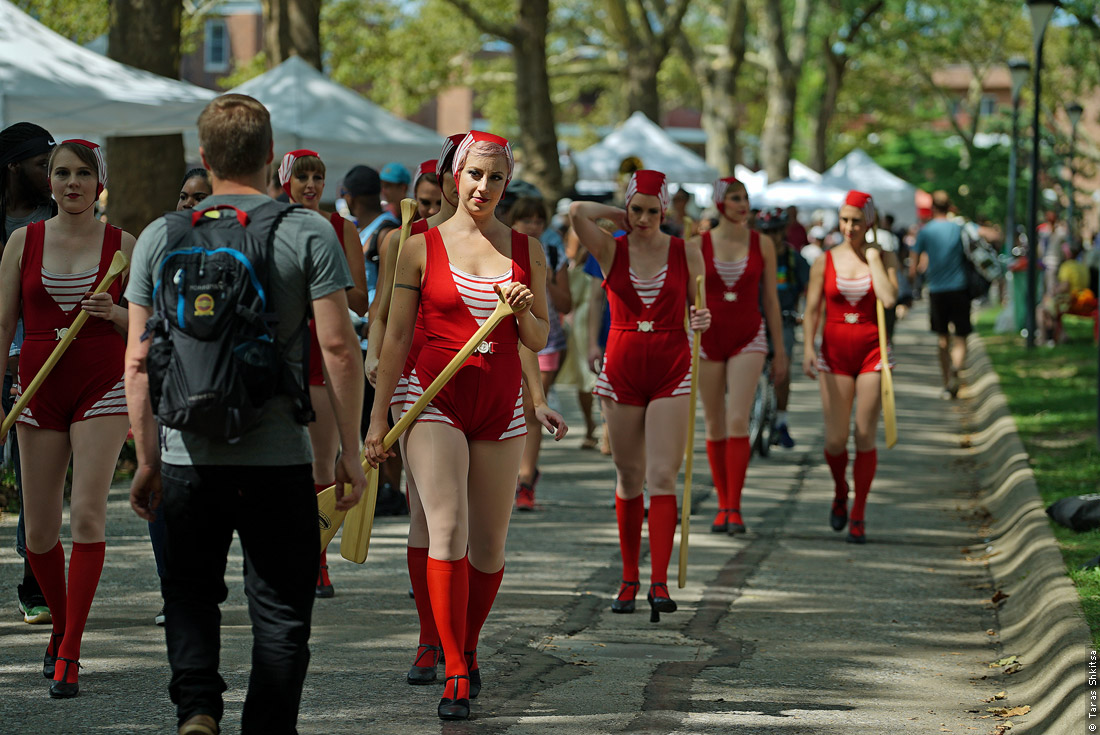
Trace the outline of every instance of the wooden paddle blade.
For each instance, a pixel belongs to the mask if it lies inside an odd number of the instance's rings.
[[[405,198],[401,200],[400,207],[403,225],[404,227],[406,222],[411,224],[416,213],[417,203],[415,199],[409,198]]]
[[[334,537],[347,515],[347,511],[341,511],[336,508],[336,501],[335,486],[331,486],[317,495],[318,511],[318,518],[321,538],[320,548],[323,552]]]
[[[358,564],[363,564],[367,557],[374,519],[378,490],[379,472],[371,471],[368,477],[368,486],[358,504],[346,516],[341,537],[340,553],[343,558]]]
[[[121,251],[116,251],[109,266],[105,279],[100,285],[103,291],[109,287],[115,278],[127,270],[129,266],[129,260],[125,254]],[[97,289],[96,293],[103,292]]]

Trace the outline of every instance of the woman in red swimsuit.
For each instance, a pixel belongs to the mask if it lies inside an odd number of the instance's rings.
[[[7,243],[0,266],[0,361],[5,361],[19,314],[24,318],[25,337],[19,365],[19,386],[28,386],[81,309],[89,315],[88,321],[18,419],[28,557],[51,611],[53,626],[43,665],[43,674],[52,681],[48,694],[56,699],[77,696],[81,639],[104,562],[107,497],[115,466],[129,427],[122,380],[127,311],[117,303],[124,286],[119,278],[105,294],[89,295],[105,275],[116,251],[131,255],[135,241],[131,235],[95,219],[93,207],[106,182],[106,168],[98,145],[71,139],[53,149],[48,167],[52,192],[60,207],[57,216],[16,231]],[[73,467],[70,526],[73,542],[66,585],[64,552],[59,537],[62,521],[63,493],[70,457]]]
[[[698,238],[706,268],[707,307],[711,310],[715,327],[702,334],[699,385],[704,410],[707,454],[720,506],[711,528],[712,532],[735,534],[746,532],[739,502],[751,454],[749,439],[749,416],[756,386],[768,351],[768,334],[782,335],[782,323],[776,282],[776,256],[773,244],[748,228],[749,204],[746,188],[733,177],[716,180],[713,198],[720,214],[718,225]],[[776,339],[772,369],[777,382],[786,374],[788,357],[781,339]],[[767,321],[767,330],[760,312],[761,301]]]
[[[377,390],[366,445],[367,456],[376,464],[392,454],[381,447],[388,428],[389,404],[405,364],[418,311],[422,313],[426,342],[409,377],[406,410],[494,309],[497,287],[517,314],[505,320],[435,398],[409,431],[406,450],[425,510],[429,532],[426,576],[432,609],[446,659],[445,690],[437,711],[441,719],[467,719],[470,699],[481,689],[476,643],[503,576],[505,543],[526,428],[522,410],[519,344],[535,352],[545,346],[548,330],[545,290],[529,288],[546,280],[544,258],[539,241],[515,232],[495,218],[494,211],[512,173],[513,159],[506,139],[473,130],[457,149],[453,160],[459,201],[456,214],[438,227],[408,239],[399,258],[385,341],[388,346],[379,364]]]
[[[880,408],[881,364],[875,299],[882,300],[885,309],[895,305],[898,292],[896,256],[866,241],[867,226],[874,221],[874,208],[869,195],[851,190],[839,213],[840,230],[845,240],[825,253],[812,267],[806,298],[803,371],[811,378],[819,379],[825,420],[825,458],[834,479],[835,495],[830,514],[830,524],[837,532],[849,525],[848,542],[865,544],[865,508],[877,465],[876,434]],[[849,517],[847,505],[849,486],[846,479],[848,456],[847,449],[853,404],[855,408],[855,456],[853,472],[855,494]],[[814,339],[823,316],[824,328],[819,354],[815,354]]]
[[[604,286],[611,308],[611,325],[602,369],[594,392],[600,396],[617,473],[616,504],[623,569],[622,583],[611,608],[616,613],[632,613],[640,583],[638,565],[644,508],[643,485],[648,488],[650,499],[648,517],[652,579],[647,598],[651,607],[651,620],[659,620],[659,613],[677,610],[667,587],[667,572],[677,520],[676,479],[685,451],[688,423],[693,414],[689,405],[691,349],[684,325],[685,308],[694,300],[696,277],[705,273],[700,247],[662,233],[659,228],[669,204],[664,174],[641,169],[632,175],[626,191],[626,210],[584,201],[571,204],[572,222],[578,237],[605,274]],[[691,307],[690,327],[699,332],[710,326],[710,310]],[[609,219],[628,233],[615,239],[596,224],[599,219]]]
[[[334,228],[345,254],[354,285],[347,295],[349,308],[361,317],[369,308],[363,254],[355,226],[336,212],[325,213],[320,210],[321,198],[324,192],[326,167],[315,151],[301,149],[285,153],[278,170],[279,179],[290,200],[327,217]],[[322,357],[314,323],[310,320],[310,346],[309,373],[310,398],[316,419],[308,426],[314,459],[312,464],[315,489],[318,493],[335,483],[335,468],[339,446],[339,440],[335,414],[325,380]],[[322,551],[315,595],[320,598],[334,597],[334,590],[328,572],[327,551]]]

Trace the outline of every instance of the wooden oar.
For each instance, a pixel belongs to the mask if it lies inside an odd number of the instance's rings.
[[[893,448],[898,440],[895,397],[892,374],[888,358],[884,306],[881,300],[876,299],[876,304],[879,340],[881,364],[881,396],[886,444],[887,449]]]
[[[458,371],[469,357],[503,319],[513,314],[511,307],[504,301],[498,287],[498,303],[490,316],[457,353],[426,389],[409,410],[386,435],[383,442],[384,449],[388,450],[411,425],[443,387]],[[336,507],[335,484],[317,496],[321,534],[321,549],[326,547],[347,515],[347,511],[338,511]],[[374,471],[365,459],[363,465],[365,473]]]
[[[678,587],[683,589],[686,585],[689,543],[691,504],[691,490],[693,470],[694,442],[698,377],[700,353],[701,333],[696,330],[693,334],[689,418],[686,450],[685,451],[685,475],[683,495],[681,503],[681,520],[679,554]],[[696,276],[695,310],[703,309],[703,276]]]
[[[89,317],[88,312],[80,309],[71,326],[67,329],[54,349],[33,379],[23,390],[21,396],[8,414],[0,427],[0,439],[4,438],[15,422],[77,335]],[[108,290],[116,279],[127,270],[129,263],[128,257],[119,251],[114,254],[107,272],[92,294],[99,294]]]
[[[365,562],[368,552],[377,500],[378,471],[370,474],[367,492],[356,506],[348,512],[343,523],[340,552],[345,559],[361,564]],[[399,259],[402,249],[409,236],[412,223],[416,210],[416,200],[406,198],[401,201],[402,222],[396,251],[393,255],[395,262]],[[391,285],[391,301],[396,282],[396,269],[395,276]]]

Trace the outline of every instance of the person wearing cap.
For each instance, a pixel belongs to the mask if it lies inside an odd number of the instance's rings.
[[[326,167],[316,151],[299,149],[285,153],[278,169],[280,185],[290,202],[299,203],[306,209],[324,215],[333,228],[343,250],[354,285],[346,293],[348,308],[360,318],[367,313],[369,301],[366,284],[364,258],[354,225],[336,212],[323,213],[320,206],[325,186]],[[317,495],[334,484],[340,440],[336,409],[323,372],[323,359],[315,321],[310,318],[309,392],[315,418],[308,426],[313,457],[312,466],[314,489]],[[327,550],[322,549],[315,592],[317,598],[331,598],[335,594],[327,563]]]
[[[389,211],[396,217],[400,217],[400,201],[407,196],[412,177],[409,172],[402,164],[395,162],[390,162],[383,167],[379,174],[381,185],[381,194],[384,206]]]
[[[704,276],[705,268],[700,248],[659,230],[670,202],[664,173],[643,169],[632,173],[625,194],[626,210],[590,202],[574,202],[570,208],[573,225],[582,243],[605,275],[603,283],[611,309],[610,332],[595,394],[601,397],[616,474],[615,500],[623,567],[622,582],[611,607],[614,613],[633,613],[639,585],[639,560],[644,507],[643,486],[650,494],[648,517],[652,584],[646,597],[651,607],[651,621],[657,622],[661,612],[673,612],[677,608],[668,591],[667,574],[678,515],[675,491],[676,477],[686,449],[688,421],[694,419],[689,400],[691,380],[691,347],[684,329],[685,308],[690,304],[690,328],[701,332],[710,326],[710,310],[693,307],[696,277]],[[615,239],[596,223],[605,218],[626,233]]]
[[[79,694],[78,673],[82,637],[104,562],[107,500],[115,466],[129,427],[122,379],[127,311],[117,303],[122,293],[121,277],[105,293],[89,294],[104,278],[116,252],[131,255],[135,240],[130,234],[96,220],[94,206],[108,179],[101,148],[85,140],[67,140],[52,149],[48,163],[50,186],[60,211],[53,217],[17,230],[7,242],[0,265],[0,354],[7,356],[19,314],[24,316],[25,338],[20,359],[17,392],[31,383],[81,310],[88,315],[88,321],[18,417],[26,529],[26,552],[52,614],[52,630],[43,661],[43,674],[50,680],[49,697],[68,698]],[[74,466],[70,520],[72,543],[67,580],[65,554],[60,539],[63,498],[70,456]]]
[[[701,336],[698,394],[704,407],[707,455],[719,502],[718,512],[711,525],[712,533],[740,534],[746,531],[741,509],[741,496],[752,451],[749,436],[749,419],[756,390],[769,349],[768,335],[783,335],[783,325],[777,287],[777,249],[771,237],[764,237],[748,227],[749,199],[745,185],[734,177],[719,178],[713,185],[714,203],[720,215],[720,224],[691,243],[700,248],[705,266],[707,304],[716,325]],[[773,339],[772,379],[777,385],[787,378],[789,352],[784,339]]]
[[[47,167],[49,154],[55,144],[53,138],[44,128],[29,122],[19,122],[0,131],[0,202],[0,221],[3,225],[2,247],[15,231],[32,223],[51,218],[56,212],[56,204],[52,201]],[[6,440],[11,444],[16,486],[20,508],[16,534],[16,551],[23,559],[23,581],[17,587],[18,608],[27,624],[42,624],[50,622],[50,612],[27,557],[20,463],[16,427],[12,427]],[[22,343],[22,323],[20,319],[10,349],[0,402],[5,411],[10,410],[15,400],[10,391],[17,375],[19,354]]]
[[[433,615],[446,659],[444,691],[436,712],[444,720],[466,719],[482,684],[477,652],[479,633],[492,607],[503,576],[505,543],[526,427],[522,411],[520,345],[536,352],[545,345],[548,329],[545,289],[529,287],[546,281],[544,258],[539,241],[516,232],[497,220],[493,212],[512,174],[513,160],[507,139],[472,130],[456,149],[453,166],[457,187],[457,213],[439,226],[407,240],[398,261],[375,400],[364,450],[373,465],[393,453],[383,449],[392,399],[407,360],[417,315],[421,314],[426,341],[408,378],[405,412],[493,311],[500,295],[513,310],[427,406],[409,430],[406,448],[425,510],[429,532],[426,579]]]
[[[819,380],[825,423],[825,459],[834,480],[834,498],[829,519],[831,527],[838,532],[849,526],[848,542],[865,544],[865,507],[877,467],[876,434],[881,404],[881,370],[884,357],[880,354],[876,306],[876,298],[887,308],[895,304],[898,292],[896,256],[865,240],[867,231],[875,220],[874,205],[869,194],[852,190],[839,210],[839,222],[844,241],[825,253],[811,268],[804,319],[803,370],[808,377]],[[855,409],[854,499],[849,516],[848,505],[849,486],[846,477],[853,405]],[[825,323],[819,352],[815,352],[814,341],[823,318]]]
[[[825,227],[818,224],[811,227],[808,233],[809,242],[799,253],[808,265],[812,267],[814,263],[824,252],[824,244],[828,233]]]

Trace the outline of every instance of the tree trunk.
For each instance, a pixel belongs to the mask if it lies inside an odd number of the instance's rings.
[[[769,184],[789,177],[789,163],[793,144],[795,99],[797,82],[793,74],[769,73],[769,81],[767,95],[767,108],[761,140],[761,159],[768,176]]]
[[[827,169],[827,148],[829,128],[836,109],[843,76],[846,70],[848,58],[845,54],[834,54],[829,47],[830,39],[825,39],[823,43],[825,47],[823,51],[825,76],[825,87],[815,125],[815,131],[810,166],[815,170],[822,173]]]
[[[793,145],[795,103],[807,44],[809,20],[815,0],[796,0],[791,18],[789,38],[785,26],[781,4],[768,0],[759,5],[758,15],[764,47],[762,52],[768,75],[767,108],[761,140],[761,158],[771,183],[788,177],[790,156]]]
[[[647,50],[638,47],[633,49],[628,49],[626,75],[626,100],[628,116],[636,111],[641,111],[653,122],[660,124],[660,97],[658,89],[657,77],[663,57],[656,57]]]
[[[737,164],[741,163],[741,150],[738,140],[741,111],[737,103],[737,86],[746,51],[747,0],[732,0],[727,7],[726,26],[726,46],[723,56],[712,60],[706,57],[698,57],[690,46],[681,46],[690,58],[695,58],[693,65],[699,78],[704,81],[701,88],[703,100],[702,126],[707,136],[705,155],[708,164],[717,169],[722,177],[731,176]]]
[[[108,197],[108,215],[111,223],[136,236],[152,221],[174,206],[179,192],[179,180],[185,168],[182,134],[164,136],[112,137],[107,139]],[[179,78],[180,38],[182,3],[178,0],[167,2],[155,0],[111,0],[108,54],[114,60],[171,78]]]
[[[264,51],[269,67],[273,67],[293,56],[298,56],[318,69],[322,70],[320,38],[320,0],[263,0],[264,40]]]
[[[554,202],[560,197],[562,189],[562,173],[558,156],[554,109],[551,97],[546,52],[546,40],[550,0],[523,0],[518,3],[519,11],[517,22],[518,43],[513,43],[513,53],[516,75],[516,100],[520,133],[518,138],[524,152],[525,178],[540,190],[548,202]]]

